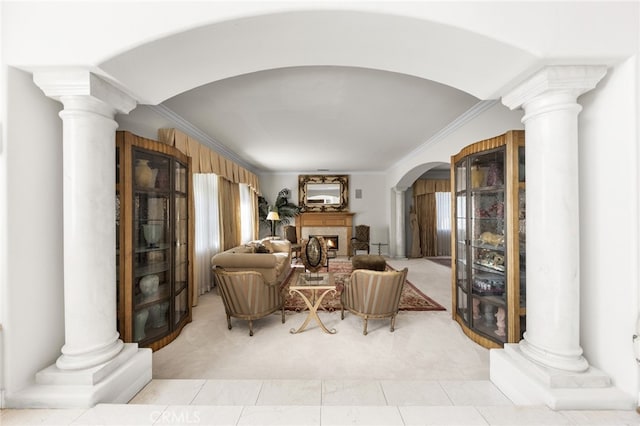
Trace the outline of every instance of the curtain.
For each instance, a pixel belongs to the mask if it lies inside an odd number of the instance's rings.
[[[219,189],[220,223],[222,250],[226,250],[241,244],[241,227],[239,218],[241,217],[240,200],[240,194],[239,185],[219,176]]]
[[[435,192],[436,204],[436,232],[437,236],[436,241],[436,256],[451,256],[451,201],[449,192]]]
[[[254,239],[254,212],[253,208],[254,206],[251,191],[248,185],[244,184],[239,184],[240,205],[241,215],[240,219],[241,225],[241,242],[246,243]]]
[[[450,192],[450,180],[429,180],[419,179],[414,182],[413,187],[414,207],[417,218],[421,251],[422,256],[437,256],[437,225],[436,192]]]
[[[203,294],[211,289],[212,285],[210,262],[212,256],[220,251],[220,239],[218,189],[218,177],[214,174],[193,174],[194,201],[195,211],[195,256],[194,279],[194,305],[197,304],[198,295]]]

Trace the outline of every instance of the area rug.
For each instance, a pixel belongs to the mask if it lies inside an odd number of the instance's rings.
[[[426,257],[427,260],[434,262],[447,267],[451,268],[451,257]]]
[[[407,279],[403,288],[399,308],[402,311],[439,311],[446,310],[445,308],[423,293],[410,282]],[[329,264],[329,272],[333,272],[337,291],[335,295],[327,294],[323,300],[321,309],[331,312],[341,309],[340,296],[345,282],[349,277],[352,270],[351,261],[331,260]],[[298,312],[307,309],[306,305],[299,295],[289,295],[288,288],[291,283],[297,282],[300,273],[304,273],[304,268],[298,266],[292,268],[291,272],[284,282],[283,287],[286,296],[285,309],[289,311],[294,311]],[[327,272],[327,268],[323,268],[320,272]],[[394,269],[387,265],[387,270],[394,270]]]

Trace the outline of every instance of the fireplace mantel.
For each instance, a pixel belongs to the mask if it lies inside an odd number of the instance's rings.
[[[351,253],[351,244],[353,220],[355,213],[349,212],[305,212],[296,217],[296,221],[297,235],[304,239],[303,232],[303,228],[345,228],[346,232],[346,241],[340,241],[339,243],[340,247],[346,247],[347,249],[346,254]]]

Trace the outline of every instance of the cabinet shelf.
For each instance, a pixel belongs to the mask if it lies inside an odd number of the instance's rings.
[[[452,266],[452,308],[453,317],[471,339],[486,347],[500,347],[506,343],[516,342],[521,339],[527,312],[523,305],[525,288],[524,275],[526,257],[524,240],[525,196],[525,182],[520,180],[524,175],[524,131],[510,131],[503,135],[467,146],[451,158],[452,172],[452,190],[457,198],[452,209],[452,239],[455,243]]]

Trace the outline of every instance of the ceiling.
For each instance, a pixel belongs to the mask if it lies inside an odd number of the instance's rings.
[[[142,104],[126,117],[117,117],[122,129],[145,125],[149,136],[159,127],[176,127],[254,172],[386,172],[482,109],[545,65],[598,63],[608,65],[637,52],[637,21],[638,5],[628,2],[611,7],[609,2],[450,2],[367,2],[345,5],[311,2],[307,5],[278,5],[273,2],[225,2],[211,6],[199,3],[187,9],[171,1],[158,28],[149,20],[134,16],[145,11],[127,8],[126,16],[141,26],[120,26],[133,32],[129,41],[111,35],[106,40],[113,44],[112,53],[97,61],[95,44],[87,43],[87,54],[102,75]],[[24,59],[24,48],[11,53]],[[71,41],[78,41],[77,30],[69,35]]]
[[[478,102],[477,98],[461,91],[429,80],[397,73],[362,68],[329,66],[306,66],[285,68],[256,72],[222,80],[195,88],[166,100],[162,105],[258,170],[268,172],[371,172],[384,171],[419,147],[440,130]]]

